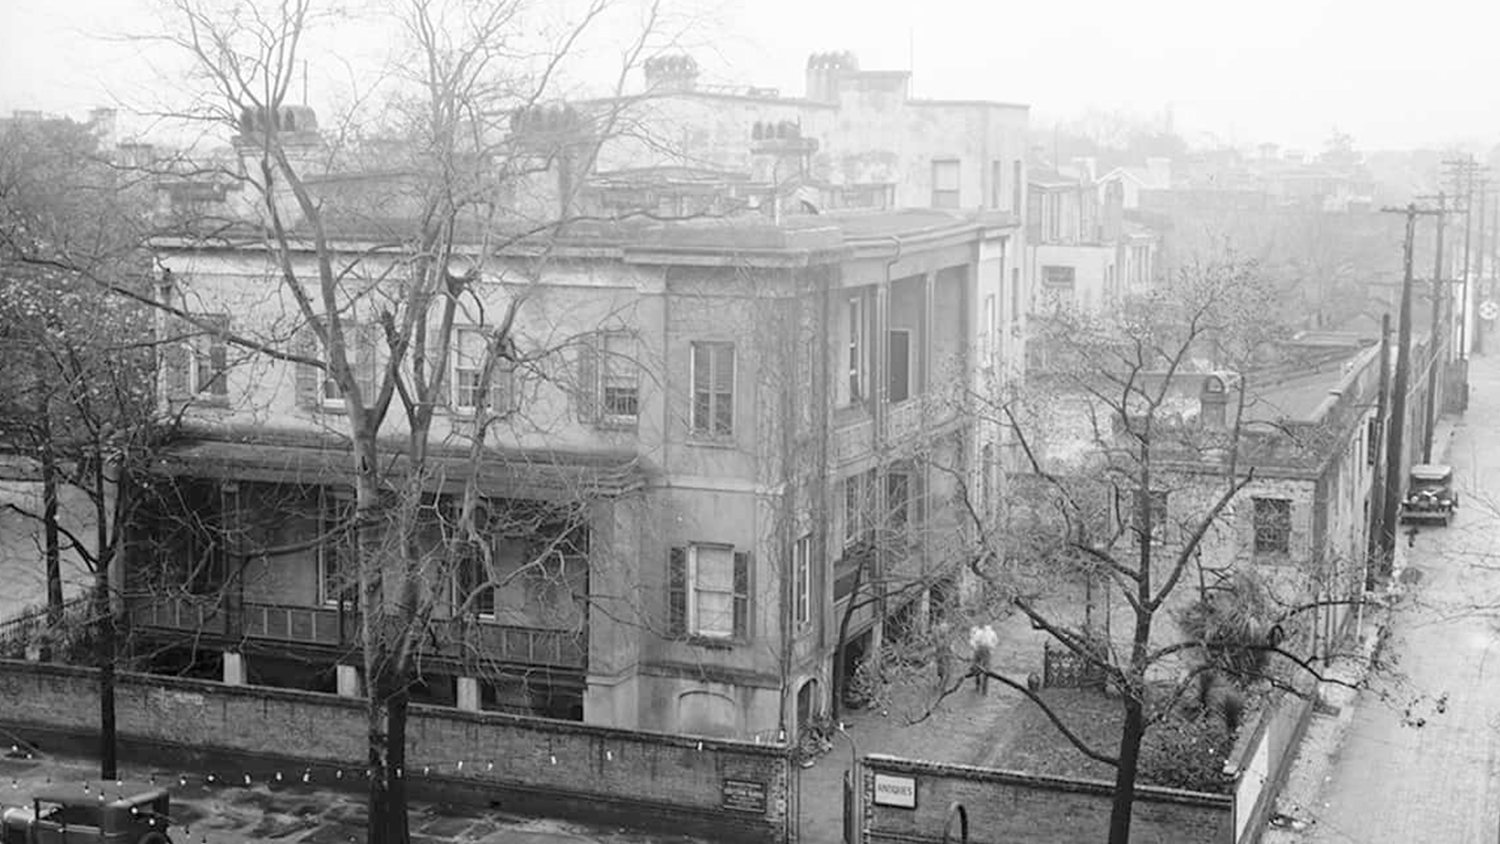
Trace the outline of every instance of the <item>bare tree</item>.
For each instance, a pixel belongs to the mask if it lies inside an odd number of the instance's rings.
[[[984,673],[1026,696],[1080,753],[1116,772],[1109,841],[1128,842],[1135,788],[1143,769],[1168,785],[1216,777],[1223,759],[1167,759],[1145,739],[1156,729],[1168,755],[1191,744],[1174,739],[1211,711],[1220,719],[1213,745],[1225,753],[1249,689],[1309,694],[1314,680],[1331,682],[1310,623],[1319,609],[1356,604],[1363,596],[1357,564],[1267,578],[1249,566],[1245,534],[1257,463],[1273,439],[1307,460],[1331,443],[1345,443],[1355,422],[1342,418],[1312,432],[1278,429],[1247,410],[1257,401],[1251,366],[1281,330],[1267,318],[1275,291],[1251,265],[1230,261],[1196,265],[1141,298],[1122,302],[1108,317],[1061,309],[1037,316],[1033,342],[1048,344],[1048,370],[1028,373],[1026,387],[1006,396],[972,396],[981,427],[1009,432],[1022,464],[1008,482],[1008,513],[991,514],[961,466],[951,470],[965,481],[959,496],[978,546],[972,564],[994,609],[1018,611],[1082,673],[1118,695],[1122,725],[1114,751],[1095,745],[1040,689],[1037,682]],[[1200,384],[1210,371],[1225,385],[1220,405],[1200,404]],[[1082,613],[1065,596],[1075,589],[1086,595]],[[1115,605],[1123,609],[1121,624],[1110,623]],[[951,682],[939,689],[938,698],[958,688]]]
[[[149,310],[108,296],[94,280],[140,294],[148,288],[144,245],[146,198],[139,182],[115,167],[90,128],[62,120],[12,125],[0,143],[0,334],[0,433],[7,447],[37,463],[42,489],[40,509],[10,503],[9,508],[40,525],[44,534],[49,652],[75,631],[64,630],[62,554],[74,554],[89,573],[86,636],[92,643],[92,658],[99,668],[101,777],[114,778],[117,760],[113,677],[119,655],[115,570],[137,504],[130,477],[170,432],[172,420],[156,413],[152,361],[156,342]],[[64,519],[59,511],[62,490],[79,492],[89,511]]]
[[[581,348],[580,336],[526,337],[520,326],[559,235],[581,221],[573,209],[589,161],[620,115],[610,109],[588,114],[552,105],[566,86],[565,67],[594,29],[630,16],[636,33],[618,44],[617,94],[629,71],[654,50],[663,25],[659,7],[588,0],[566,18],[545,4],[412,0],[374,8],[408,47],[385,73],[389,85],[381,120],[344,119],[322,133],[291,105],[298,73],[305,74],[305,45],[324,15],[311,0],[288,0],[271,10],[254,3],[217,4],[172,0],[168,41],[189,58],[200,95],[176,115],[231,130],[244,166],[201,166],[193,174],[218,178],[251,200],[259,223],[248,230],[199,211],[182,220],[188,234],[207,244],[252,244],[265,250],[271,275],[290,308],[269,325],[239,329],[214,320],[190,295],[151,303],[173,319],[259,358],[312,371],[342,403],[341,432],[352,446],[353,504],[337,534],[348,537],[353,556],[368,721],[369,841],[406,842],[405,732],[412,680],[420,673],[421,649],[447,594],[433,587],[466,557],[490,555],[488,535],[533,531],[542,521],[578,522],[578,508],[553,513],[483,498],[476,467],[462,480],[461,505],[441,517],[441,554],[424,533],[435,502],[426,490],[443,471],[432,458],[435,412],[446,400],[459,324],[480,326],[474,357],[479,380],[468,385],[473,422],[462,435],[477,455],[517,408],[498,403],[499,383],[521,372],[553,382],[563,378],[558,359]],[[518,574],[480,567],[455,612],[465,614]],[[538,568],[571,533],[562,529],[531,554]],[[496,309],[484,290],[497,275],[510,295]],[[401,433],[399,470],[384,439],[391,429]],[[349,192],[318,178],[326,172],[351,175]],[[551,178],[557,183],[531,198],[526,193]],[[524,246],[525,258],[498,259]]]

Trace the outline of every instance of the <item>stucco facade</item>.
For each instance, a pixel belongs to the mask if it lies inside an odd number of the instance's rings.
[[[774,224],[761,218],[605,228],[561,240],[540,267],[531,254],[486,254],[460,326],[485,331],[519,299],[511,337],[528,361],[495,387],[507,410],[474,452],[474,422],[457,398],[437,412],[429,440],[434,477],[419,479],[438,513],[472,476],[486,498],[579,508],[579,540],[567,539],[544,583],[506,577],[476,617],[440,606],[435,615],[466,637],[467,651],[436,642],[423,665],[426,699],[461,707],[512,709],[615,726],[773,740],[825,707],[837,638],[835,583],[846,548],[849,479],[879,478],[874,507],[900,496],[905,544],[883,564],[915,580],[936,579],[956,561],[948,475],[923,461],[969,472],[977,445],[958,403],[1010,349],[998,304],[1008,300],[1013,230],[942,212],[802,218]],[[133,607],[138,625],[174,633],[196,628],[219,645],[224,679],[358,691],[349,636],[356,610],[330,591],[327,543],[314,542],[330,503],[348,495],[351,472],[341,405],[299,365],[211,334],[165,352],[162,403],[182,412],[188,437],[171,448],[158,469],[201,503],[205,523],[232,525],[199,548],[225,575],[207,586],[225,605],[157,594]],[[253,344],[296,350],[306,322],[263,251],[163,244],[161,299]],[[390,259],[359,259],[350,314],[381,300]],[[402,413],[392,412],[379,432],[393,461],[405,450]],[[498,540],[495,565],[528,567],[524,537]],[[311,670],[271,669],[290,650]],[[864,635],[881,621],[870,614],[847,632]],[[440,527],[433,527],[430,553],[446,554]],[[338,256],[351,259],[363,244],[341,243]],[[481,255],[463,247],[461,273]],[[300,279],[316,278],[310,263],[292,268]],[[254,548],[304,545],[272,556]],[[851,366],[864,388],[851,396]],[[162,333],[182,328],[164,316]]]

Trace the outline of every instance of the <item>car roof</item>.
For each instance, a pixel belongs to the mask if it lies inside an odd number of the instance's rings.
[[[1425,479],[1442,479],[1448,477],[1452,472],[1452,467],[1440,464],[1418,464],[1411,467],[1410,474],[1414,477]]]
[[[151,802],[169,794],[165,787],[141,781],[121,780],[77,780],[50,784],[34,792],[34,799],[70,804],[92,802],[101,805],[137,805]],[[105,796],[103,801],[98,800],[101,793]]]

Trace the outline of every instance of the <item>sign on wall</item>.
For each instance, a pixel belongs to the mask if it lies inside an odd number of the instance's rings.
[[[874,776],[874,801],[876,805],[915,809],[917,804],[917,790],[915,778],[877,773]]]
[[[765,814],[767,807],[767,785],[763,782],[724,778],[722,782],[722,808],[726,810],[755,814]]]

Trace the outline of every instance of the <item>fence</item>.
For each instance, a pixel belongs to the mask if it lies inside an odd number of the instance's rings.
[[[39,646],[49,638],[49,608],[44,605],[31,608],[11,618],[0,622],[0,657],[15,659],[25,658],[29,649]],[[83,594],[65,601],[61,608],[61,621],[58,631],[51,636],[51,644],[69,652],[86,647],[89,639],[90,606],[89,595]]]

